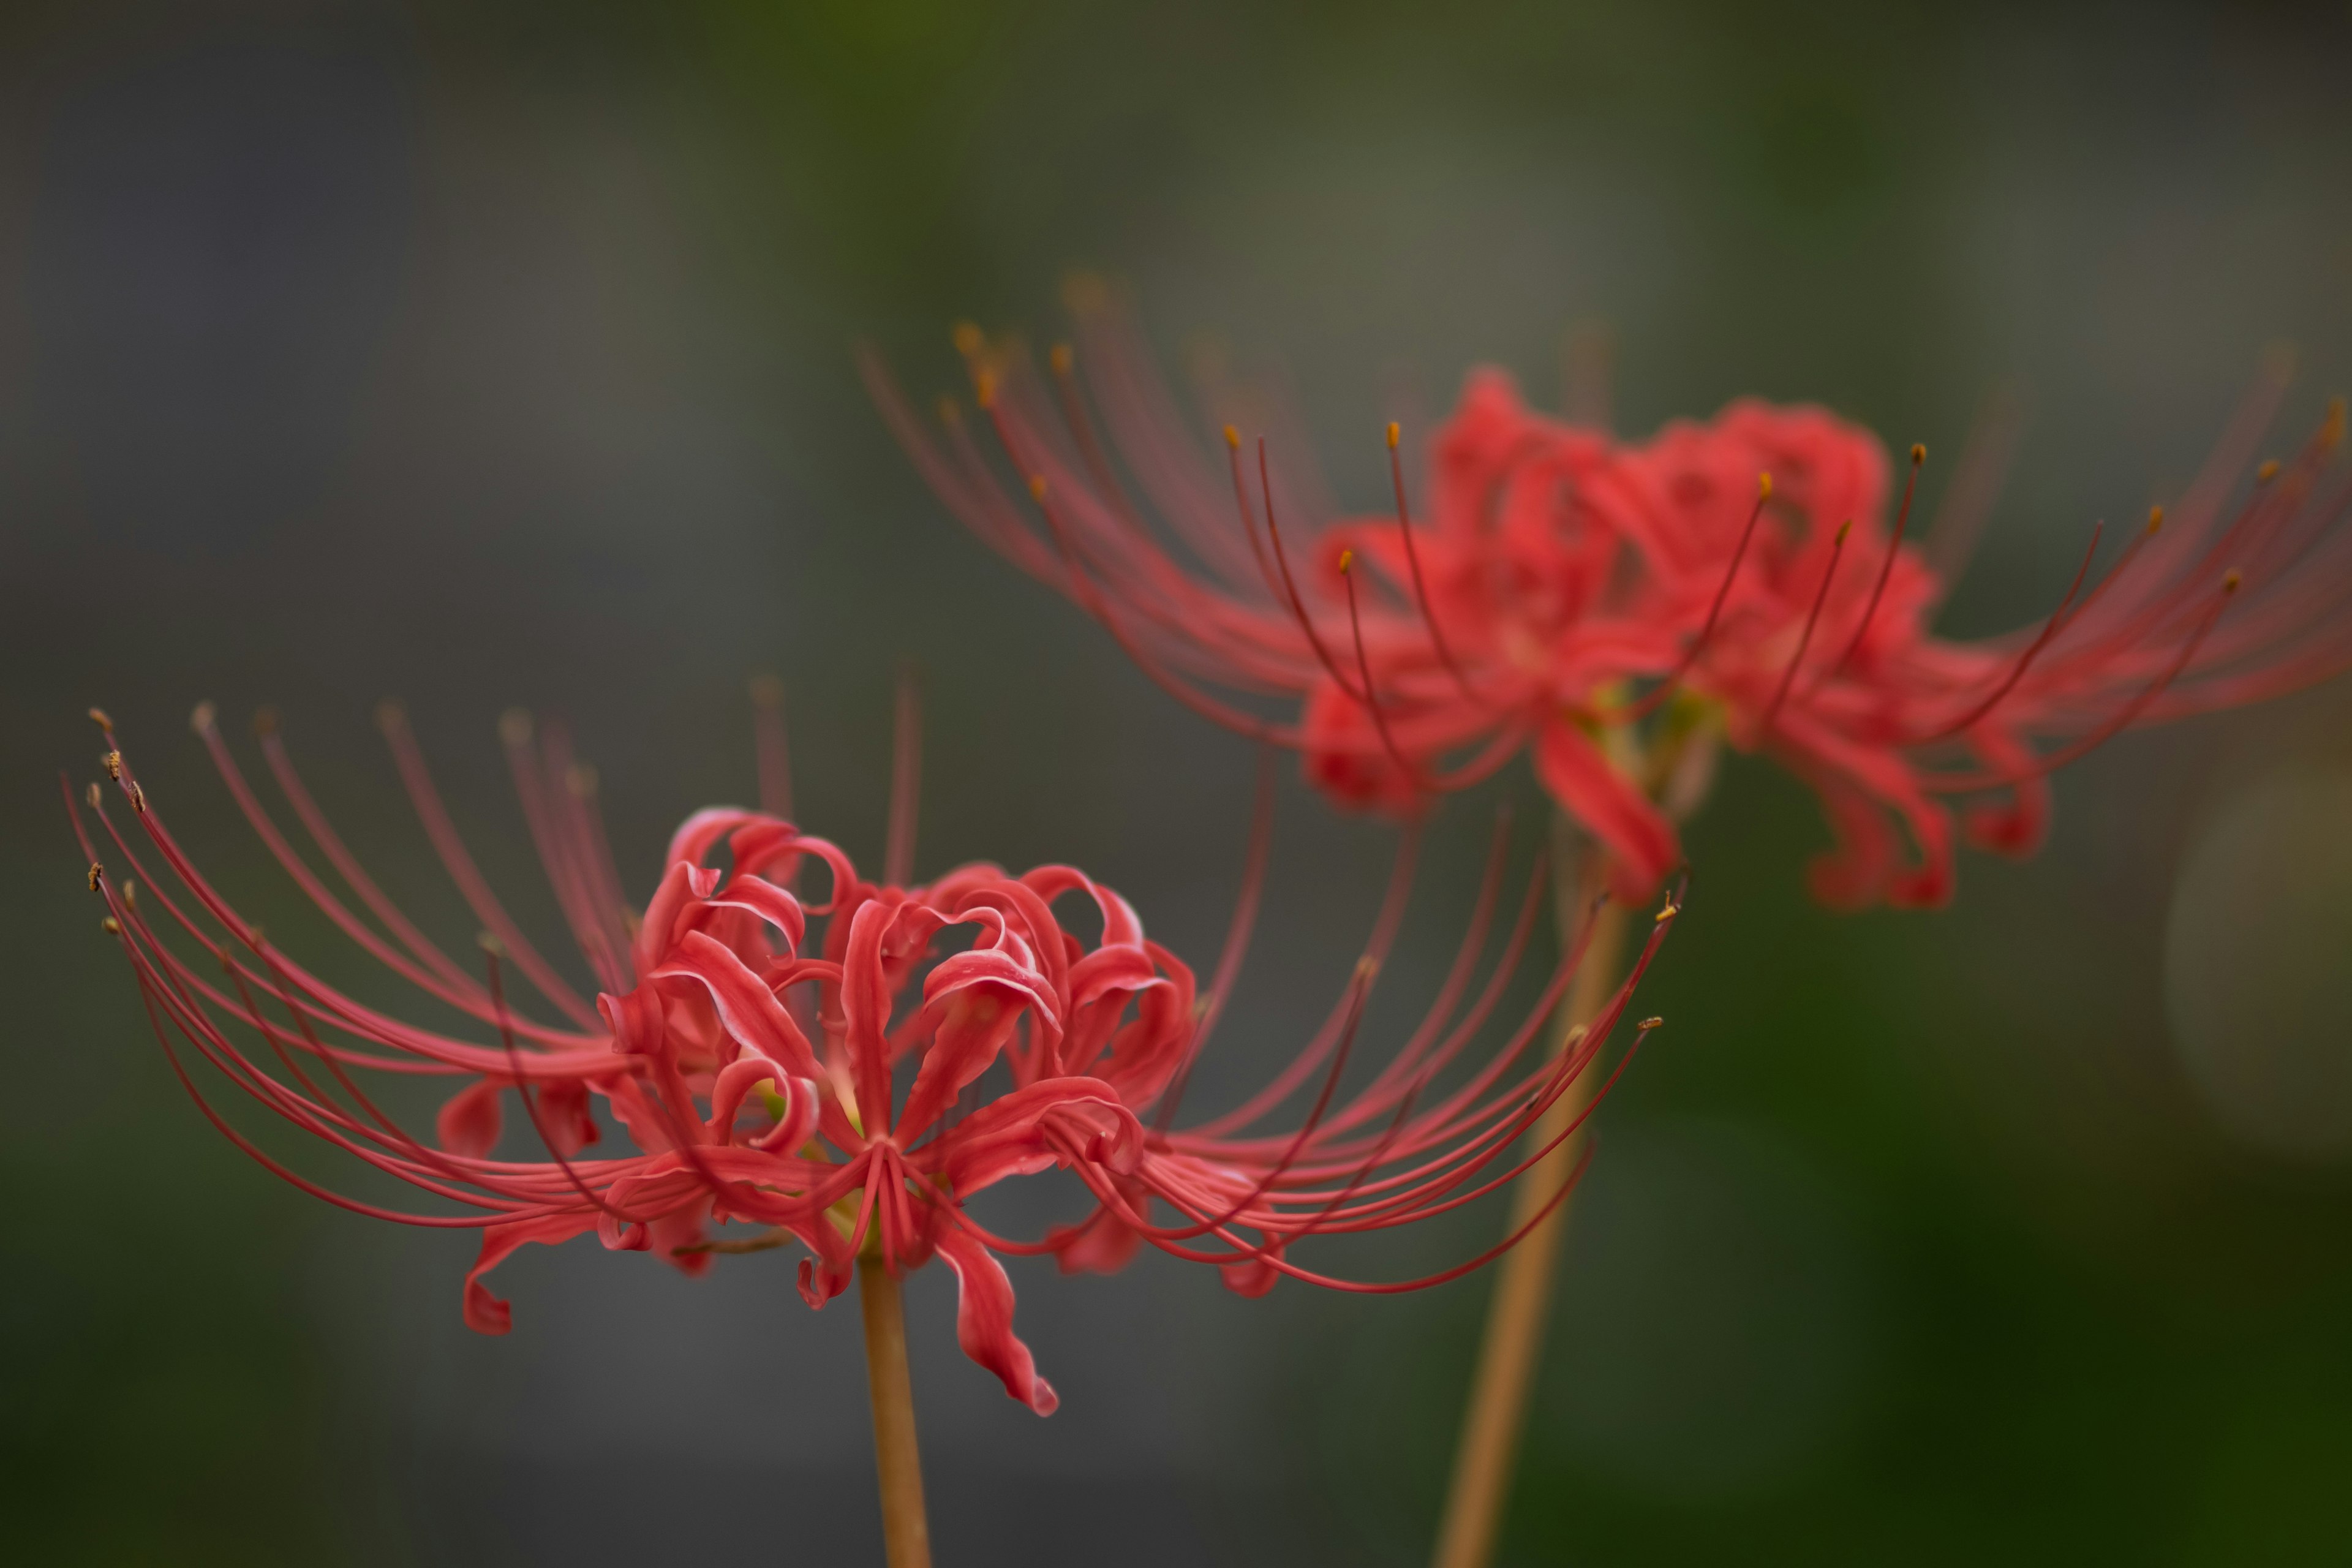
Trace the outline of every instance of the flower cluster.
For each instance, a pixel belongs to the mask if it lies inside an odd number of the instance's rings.
[[[1478,371],[1432,442],[1428,493],[1415,520],[1390,426],[1394,515],[1365,520],[1309,509],[1322,488],[1295,462],[1286,475],[1225,426],[1226,474],[1209,468],[1131,322],[1097,288],[1078,299],[1076,347],[1057,346],[1043,374],[1016,347],[961,330],[983,416],[1023,485],[1006,486],[951,401],[941,435],[919,419],[870,354],[866,379],[936,493],[985,541],[1093,614],[1152,678],[1189,706],[1241,732],[1299,751],[1310,778],[1340,803],[1409,816],[1434,794],[1476,782],[1525,749],[1548,793],[1611,850],[1619,893],[1640,898],[1681,859],[1674,819],[1703,793],[1716,740],[1773,755],[1813,788],[1836,839],[1811,871],[1815,892],[1835,904],[1940,904],[1953,891],[1955,823],[1978,846],[2019,855],[2038,847],[2050,817],[2048,774],[2125,729],[2262,699],[2325,679],[2352,664],[2350,482],[2326,469],[2345,427],[2340,399],[2300,454],[2236,488],[2283,388],[2268,376],[2186,496],[2107,552],[2095,529],[2080,570],[2047,620],[2006,636],[1957,642],[1930,630],[1948,584],[1906,533],[1924,450],[1915,446],[1899,499],[1876,437],[1822,409],[1740,401],[1706,424],[1676,423],[1638,444],[1530,411],[1501,372]],[[1297,718],[1272,721],[1223,692],[1295,700]]]
[[[383,891],[319,808],[271,721],[259,742],[285,802],[343,892],[295,844],[241,770],[206,704],[194,724],[231,794],[269,850],[323,915],[386,970],[474,1026],[471,1037],[410,1023],[352,998],[285,953],[212,889],[168,831],[106,720],[108,772],[131,810],[126,826],[96,784],[68,807],[161,1043],[203,1112],[252,1157],[297,1185],[353,1211],[415,1225],[482,1231],[463,1307],[472,1328],[504,1333],[510,1313],[482,1277],[520,1247],[594,1233],[608,1249],[647,1251],[693,1274],[721,1255],[799,1243],[801,1292],[814,1308],[845,1289],[861,1258],[899,1271],[942,1259],[960,1279],[959,1342],[1019,1400],[1044,1415],[1057,1402],[1012,1328],[1013,1289],[997,1255],[1054,1255],[1066,1270],[1118,1268],[1144,1244],[1218,1267],[1234,1289],[1259,1295],[1283,1276],[1352,1290],[1405,1290],[1455,1277],[1503,1247],[1425,1279],[1372,1285],[1308,1270],[1287,1254],[1304,1237],[1381,1230],[1453,1210],[1509,1182],[1568,1134],[1516,1155],[1512,1144],[1595,1063],[1676,910],[1661,911],[1637,963],[1591,1029],[1557,1058],[1536,1043],[1581,952],[1573,942],[1524,1017],[1491,1054],[1467,1055],[1517,972],[1549,881],[1539,865],[1496,944],[1507,834],[1500,827],[1460,953],[1426,1016],[1381,1069],[1339,1093],[1379,964],[1402,920],[1414,858],[1409,831],[1364,959],[1316,1036],[1241,1107],[1198,1125],[1175,1126],[1180,1100],[1246,950],[1271,837],[1272,774],[1265,772],[1234,924],[1207,992],[1117,893],[1070,867],[966,866],[921,886],[865,880],[845,853],[771,811],[706,809],[677,830],[642,909],[625,900],[585,773],[560,733],[513,715],[502,728],[533,842],[597,993],[591,1004],[525,938],[460,841],[401,712],[387,707],[382,723],[427,837],[485,931],[479,973],[436,944]],[[457,1209],[419,1214],[343,1194],[300,1174],[235,1125],[199,1083],[205,1065],[268,1115]],[[1057,1167],[1074,1173],[1092,1199],[1091,1217],[1025,1242],[994,1235],[965,1205],[994,1183]],[[365,1081],[420,1074],[456,1081],[430,1141],[406,1131]],[[509,1107],[523,1112],[536,1152],[500,1156]],[[911,832],[912,784],[898,790],[894,838]],[[1269,1118],[1295,1098],[1312,1101],[1296,1123],[1270,1130]],[[507,994],[509,970],[540,994],[530,1009]],[[796,890],[804,873],[825,881],[822,900]]]

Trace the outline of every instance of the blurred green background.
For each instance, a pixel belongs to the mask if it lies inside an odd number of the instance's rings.
[[[1126,279],[1172,363],[1204,332],[1290,388],[1344,498],[1380,502],[1379,420],[1441,416],[1465,365],[1497,360],[1549,402],[1571,323],[1608,324],[1626,431],[1749,394],[1809,398],[1947,455],[2000,386],[2029,416],[1996,526],[1948,625],[1992,630],[2047,605],[2088,524],[2177,491],[2274,340],[2303,351],[2288,438],[2352,373],[2352,17],[2344,9],[1643,5],[12,5],[0,21],[0,859],[11,1001],[0,1171],[16,1202],[0,1247],[0,1553],[42,1563],[856,1561],[877,1556],[854,1314],[806,1314],[774,1254],[696,1283],[581,1246],[509,1265],[515,1334],[477,1341],[456,1321],[467,1245],[336,1215],[268,1181],[205,1127],[164,1070],[89,903],[56,791],[92,767],[91,701],[112,710],[177,829],[284,944],[346,974],[225,804],[184,724],[194,700],[279,704],[316,787],[395,891],[458,938],[469,928],[422,859],[367,720],[379,696],[404,695],[467,832],[503,886],[530,881],[490,725],[518,700],[572,719],[635,888],[686,809],[750,792],[744,676],[787,678],[808,823],[868,857],[879,847],[892,664],[918,659],[931,705],[923,861],[1075,859],[1130,893],[1160,935],[1206,966],[1240,855],[1251,759],[1153,691],[1081,617],[954,531],[896,454],[855,384],[849,345],[877,342],[920,392],[954,384],[950,321],[1055,331],[1057,282],[1076,264]],[[2030,866],[1968,859],[1951,911],[1833,918],[1805,902],[1797,868],[1822,831],[1793,784],[1736,762],[1690,837],[1700,883],[1645,1005],[1671,1025],[1610,1104],[1575,1226],[1506,1562],[2335,1563],[2352,1559],[2352,725],[2346,687],[2116,745],[2062,779],[2055,844]],[[918,1280],[915,1365],[944,1562],[1410,1563],[1425,1556],[1486,1282],[1397,1300],[1227,1296],[1205,1272],[1151,1258],[1110,1282],[1016,1267],[1022,1328],[1066,1403],[1038,1423],[955,1352],[944,1281]],[[1332,820],[1289,784],[1268,921],[1207,1092],[1245,1085],[1342,984],[1387,852],[1377,826]],[[1406,1020],[1450,952],[1483,831],[1476,805],[1449,815],[1379,1023]],[[1459,1256],[1494,1219],[1357,1255],[1381,1275]]]

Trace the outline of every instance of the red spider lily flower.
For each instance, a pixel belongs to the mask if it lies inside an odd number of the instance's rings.
[[[1319,483],[1285,476],[1228,424],[1225,476],[1206,464],[1132,324],[1095,291],[1079,302],[1076,349],[1056,347],[1043,375],[1016,349],[961,331],[984,418],[1031,495],[1005,486],[950,403],[941,440],[918,418],[870,353],[866,375],[887,417],[945,504],[985,541],[1093,614],[1153,679],[1189,706],[1241,733],[1302,752],[1309,777],[1342,805],[1409,816],[1432,795],[1486,777],[1524,746],[1547,793],[1607,847],[1617,892],[1642,898],[1682,858],[1674,822],[1704,793],[1717,739],[1779,758],[1816,791],[1838,843],[1811,872],[1816,894],[1839,905],[1942,903],[1953,889],[1952,797],[1976,797],[1961,822],[1978,845],[2017,855],[2038,847],[2049,820],[2048,774],[2124,730],[2259,700],[2326,679],[2352,664],[2352,637],[2340,615],[2352,584],[2351,485],[2325,470],[2344,429],[2340,402],[2296,459],[2260,469],[2250,498],[2231,497],[2283,387],[2266,377],[2187,495],[2094,573],[2099,537],[2051,617],[2011,635],[1961,643],[1928,629],[1949,584],[1905,533],[1924,448],[1916,447],[1898,507],[1877,438],[1821,409],[1738,402],[1708,424],[1674,424],[1641,445],[1529,411],[1502,372],[1478,370],[1432,442],[1428,491],[1416,516],[1389,426],[1393,515],[1351,519],[1312,509]],[[1297,700],[1297,720],[1273,722],[1211,689]]]
[[[273,722],[260,727],[263,756],[312,851],[301,850],[241,770],[205,705],[194,723],[228,789],[269,851],[329,921],[383,967],[472,1026],[458,1034],[411,1023],[357,1001],[285,953],[219,896],[167,829],[106,721],[109,772],[131,811],[126,826],[96,785],[68,808],[160,1042],[205,1116],[272,1173],[346,1209],[413,1225],[482,1231],[462,1309],[473,1329],[503,1334],[510,1314],[483,1277],[519,1247],[587,1234],[699,1274],[720,1255],[801,1244],[800,1289],[813,1308],[843,1292],[861,1258],[900,1272],[939,1258],[959,1276],[959,1342],[1017,1399],[1044,1415],[1057,1403],[1012,1326],[1013,1294],[999,1255],[1054,1255],[1065,1270],[1118,1268],[1143,1244],[1218,1267],[1234,1289],[1258,1295],[1284,1276],[1357,1292],[1415,1289],[1475,1268],[1516,1239],[1437,1274],[1387,1284],[1339,1279],[1292,1260],[1301,1240],[1385,1229],[1445,1213],[1509,1183],[1562,1138],[1515,1159],[1511,1146],[1594,1065],[1678,908],[1663,910],[1633,973],[1576,1047],[1554,1058],[1535,1045],[1581,952],[1573,942],[1528,1012],[1483,1060],[1465,1056],[1517,971],[1548,879],[1538,865],[1499,945],[1495,943],[1507,838],[1500,827],[1460,953],[1424,1018],[1370,1080],[1339,1093],[1379,964],[1402,918],[1418,840],[1409,829],[1363,961],[1310,1042],[1244,1105],[1203,1122],[1175,1125],[1185,1081],[1213,1028],[1250,937],[1270,839],[1273,773],[1264,769],[1234,923],[1206,994],[1118,894],[1066,865],[1013,874],[980,863],[913,885],[912,722],[904,708],[887,878],[868,882],[844,852],[771,810],[705,809],[677,828],[643,907],[625,902],[586,773],[560,732],[513,715],[502,727],[525,817],[582,960],[597,979],[593,1003],[570,985],[509,917],[457,836],[401,713],[387,706],[383,725],[428,839],[486,931],[479,974],[435,942],[373,880],[307,790]],[[205,1066],[272,1118],[456,1207],[423,1214],[346,1195],[298,1173],[236,1127],[198,1080]],[[1057,1167],[1075,1173],[1093,1200],[1091,1218],[1029,1241],[997,1236],[965,1207],[994,1183]],[[437,1077],[456,1084],[429,1140],[406,1131],[365,1085],[381,1075]],[[762,729],[768,804],[785,802],[781,729]],[[501,1124],[519,1108],[541,1157],[500,1157]],[[509,970],[540,994],[533,1010],[506,993]],[[795,890],[803,872],[823,869],[821,900]],[[1268,1122],[1295,1098],[1309,1107],[1286,1126]],[[118,856],[145,896],[100,866]],[[606,1150],[599,1103],[625,1146]]]

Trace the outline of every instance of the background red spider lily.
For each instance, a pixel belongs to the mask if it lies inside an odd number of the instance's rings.
[[[1471,363],[1497,360],[1556,407],[1568,326],[1609,321],[1625,431],[1752,395],[1817,401],[1931,451],[1932,483],[2004,384],[2026,416],[1951,628],[1990,632],[2047,612],[2099,517],[2115,529],[2184,483],[2273,337],[2304,351],[2282,429],[2304,430],[2351,374],[2340,22],[2162,5],[2132,15],[1618,5],[1314,15],[1253,6],[743,7],[10,6],[0,19],[0,631],[11,1038],[0,1157],[17,1194],[0,1287],[17,1355],[0,1388],[0,1542],[33,1561],[647,1561],[675,1551],[677,1516],[610,1500],[690,1490],[709,1552],[870,1555],[864,1458],[805,1411],[858,1406],[855,1321],[793,1304],[789,1264],[697,1283],[560,1251],[511,1262],[503,1294],[591,1305],[546,1333],[478,1342],[446,1309],[467,1246],[347,1223],[226,1158],[154,1058],[56,819],[56,763],[96,765],[83,706],[110,700],[192,838],[244,842],[183,721],[190,694],[285,705],[320,759],[308,776],[394,892],[443,930],[470,930],[382,767],[369,705],[404,694],[487,876],[524,888],[535,873],[491,738],[509,702],[576,716],[622,852],[649,857],[686,810],[749,790],[739,682],[754,668],[789,673],[806,811],[872,861],[885,817],[888,667],[911,652],[930,682],[925,860],[1073,858],[1151,904],[1155,935],[1198,952],[1222,934],[1246,752],[1183,721],[1062,605],[948,532],[853,380],[854,338],[960,384],[941,321],[1050,321],[1053,279],[1074,260],[1131,279],[1163,359],[1244,387],[1272,364],[1348,505],[1381,503],[1384,420],[1426,428]],[[2288,1561],[2346,1537],[2334,1477],[2352,1439],[2341,1080],[2310,1019],[2340,1016],[2343,699],[2326,694],[2116,750],[2059,782],[2059,841],[2030,868],[1972,863],[1964,908],[1931,917],[1829,917],[1788,872],[1820,825],[1794,786],[1738,775],[1690,832],[1703,892],[1652,1002],[1675,1033],[1612,1100],[1554,1342],[1509,1551],[1667,1563],[1812,1556]],[[1281,1289],[1259,1304],[1149,1258],[1117,1279],[1023,1296],[1066,1407],[1039,1424],[960,1363],[944,1282],[917,1279],[908,1303],[940,1531],[1040,1562],[1097,1563],[1108,1530],[1150,1561],[1411,1562],[1427,1537],[1482,1296],[1462,1286],[1371,1311]],[[1326,1005],[1386,874],[1381,837],[1289,799],[1264,921],[1330,936],[1311,984],[1246,972],[1251,1005],[1298,1031]],[[1401,934],[1395,964],[1440,972],[1475,889],[1464,868]],[[278,941],[327,943],[259,857],[222,876]],[[1431,868],[1479,863],[1486,796],[1440,820]],[[546,950],[566,931],[551,897],[513,911]]]

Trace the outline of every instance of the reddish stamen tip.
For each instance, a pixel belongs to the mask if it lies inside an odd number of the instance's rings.
[[[112,721],[104,710],[93,706],[88,710],[88,715],[101,730],[110,732],[113,727]]]

